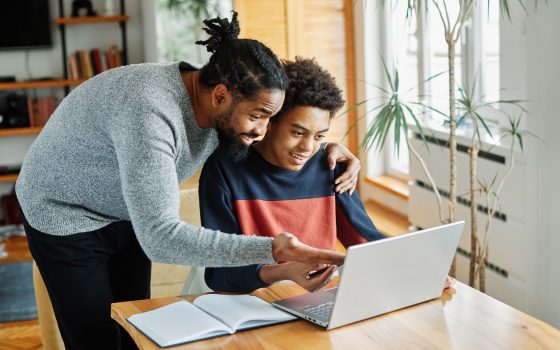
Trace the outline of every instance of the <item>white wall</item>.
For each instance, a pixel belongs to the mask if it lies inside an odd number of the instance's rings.
[[[535,223],[527,234],[533,236],[537,243],[537,251],[529,252],[537,261],[537,268],[534,272],[538,280],[532,293],[532,313],[560,329],[560,226],[559,217],[560,184],[558,180],[560,176],[560,112],[558,107],[560,74],[560,22],[558,18],[560,11],[560,1],[549,1],[536,10],[530,9],[531,15],[527,18],[525,39],[522,43],[526,50],[521,62],[525,61],[526,94],[531,115],[527,123],[527,129],[538,135],[546,144],[534,140],[529,144],[528,153],[529,184],[527,208],[533,208],[531,214]],[[510,73],[516,77],[515,70]]]
[[[25,50],[0,51],[0,76],[7,75],[15,75],[18,81],[48,77],[62,77],[62,58],[60,34],[58,28],[54,23],[54,18],[59,16],[58,1],[50,0],[50,14],[53,19],[51,29],[53,44],[52,48],[36,50]],[[77,50],[88,50],[96,47],[105,50],[112,44],[116,44],[121,48],[121,37],[119,25],[115,23],[106,23],[102,24],[92,24],[70,25],[66,26],[67,53],[70,54]],[[144,61],[141,4],[138,0],[125,0],[126,13],[131,17],[127,25],[127,39],[129,63],[139,63]],[[35,136],[0,137],[0,165],[21,163]],[[63,89],[55,88],[50,89],[20,90],[26,93],[55,94],[63,94]],[[104,0],[93,0],[94,9],[100,14],[104,12]],[[0,183],[0,196],[12,189],[13,183]],[[65,15],[69,17],[71,8],[71,0],[64,0]],[[120,11],[119,0],[113,0],[116,6],[116,11]],[[28,61],[30,76],[26,73],[26,56]]]
[[[527,235],[534,243],[517,253],[533,262],[530,275],[534,276],[528,285],[528,312],[560,329],[560,232],[558,216],[558,201],[560,197],[560,184],[557,179],[560,174],[560,157],[557,152],[560,148],[560,113],[558,109],[558,83],[560,79],[560,45],[557,40],[560,35],[560,23],[557,18],[560,13],[560,1],[539,2],[538,8],[528,7],[529,13],[527,17],[516,4],[512,22],[504,21],[501,28],[501,68],[502,72],[501,86],[510,90],[501,97],[525,98],[530,115],[526,120],[524,129],[538,136],[542,141],[529,136],[525,136],[526,146],[525,152],[526,168],[525,203],[518,204],[526,210]],[[494,251],[500,247],[491,247]],[[518,259],[515,255],[510,259]]]
[[[156,22],[155,5],[156,7],[154,0],[141,0],[142,12],[142,23],[143,31],[142,29],[144,48],[143,47],[144,54],[144,62],[157,62]]]

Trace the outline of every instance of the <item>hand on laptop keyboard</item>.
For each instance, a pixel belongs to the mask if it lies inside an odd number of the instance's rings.
[[[263,265],[259,271],[259,278],[264,282],[270,284],[282,280],[290,280],[309,291],[319,290],[329,282],[330,282],[333,272],[337,270],[337,265],[313,264],[307,264],[296,262],[290,262],[276,265]],[[318,274],[313,274],[316,270]]]

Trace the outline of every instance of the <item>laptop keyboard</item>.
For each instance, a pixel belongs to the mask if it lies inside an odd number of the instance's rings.
[[[312,315],[318,319],[322,319],[323,320],[328,319],[332,311],[333,306],[335,302],[326,302],[326,303],[315,306],[309,306],[302,309]]]

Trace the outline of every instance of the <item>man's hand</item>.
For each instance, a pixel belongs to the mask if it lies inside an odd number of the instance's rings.
[[[336,143],[329,143],[327,146],[329,169],[334,170],[336,163],[347,163],[347,168],[345,172],[335,180],[336,192],[341,193],[347,191],[351,196],[354,191],[357,184],[359,170],[361,169],[360,160],[345,147]]]
[[[276,261],[289,262],[295,261],[305,263],[310,265],[315,264],[342,265],[345,257],[344,254],[334,251],[314,248],[301,243],[296,237],[289,233],[279,233],[274,239],[272,243],[272,252],[273,256]]]
[[[264,283],[271,284],[283,280],[291,280],[307,290],[311,292],[318,290],[327,284],[331,280],[332,274],[336,269],[336,265],[312,264],[310,265],[297,262],[290,262],[276,265],[263,265],[259,271],[259,277]],[[308,277],[311,272],[323,269],[321,268],[326,268],[326,270],[314,277],[310,278]]]

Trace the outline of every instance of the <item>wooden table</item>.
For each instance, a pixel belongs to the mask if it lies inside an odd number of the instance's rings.
[[[560,349],[560,331],[555,328],[463,284],[458,281],[454,287],[443,292],[440,298],[340,328],[329,331],[303,320],[241,332],[236,334],[173,347],[173,349],[370,349],[529,349]],[[126,321],[126,318],[136,313],[148,311],[184,299],[192,301],[195,296],[185,296],[124,302],[112,304],[112,318],[119,322],[131,335],[141,349],[159,349],[159,347]],[[293,284],[278,284],[269,288],[259,290],[254,294],[269,302],[275,300],[303,293],[303,289]]]

